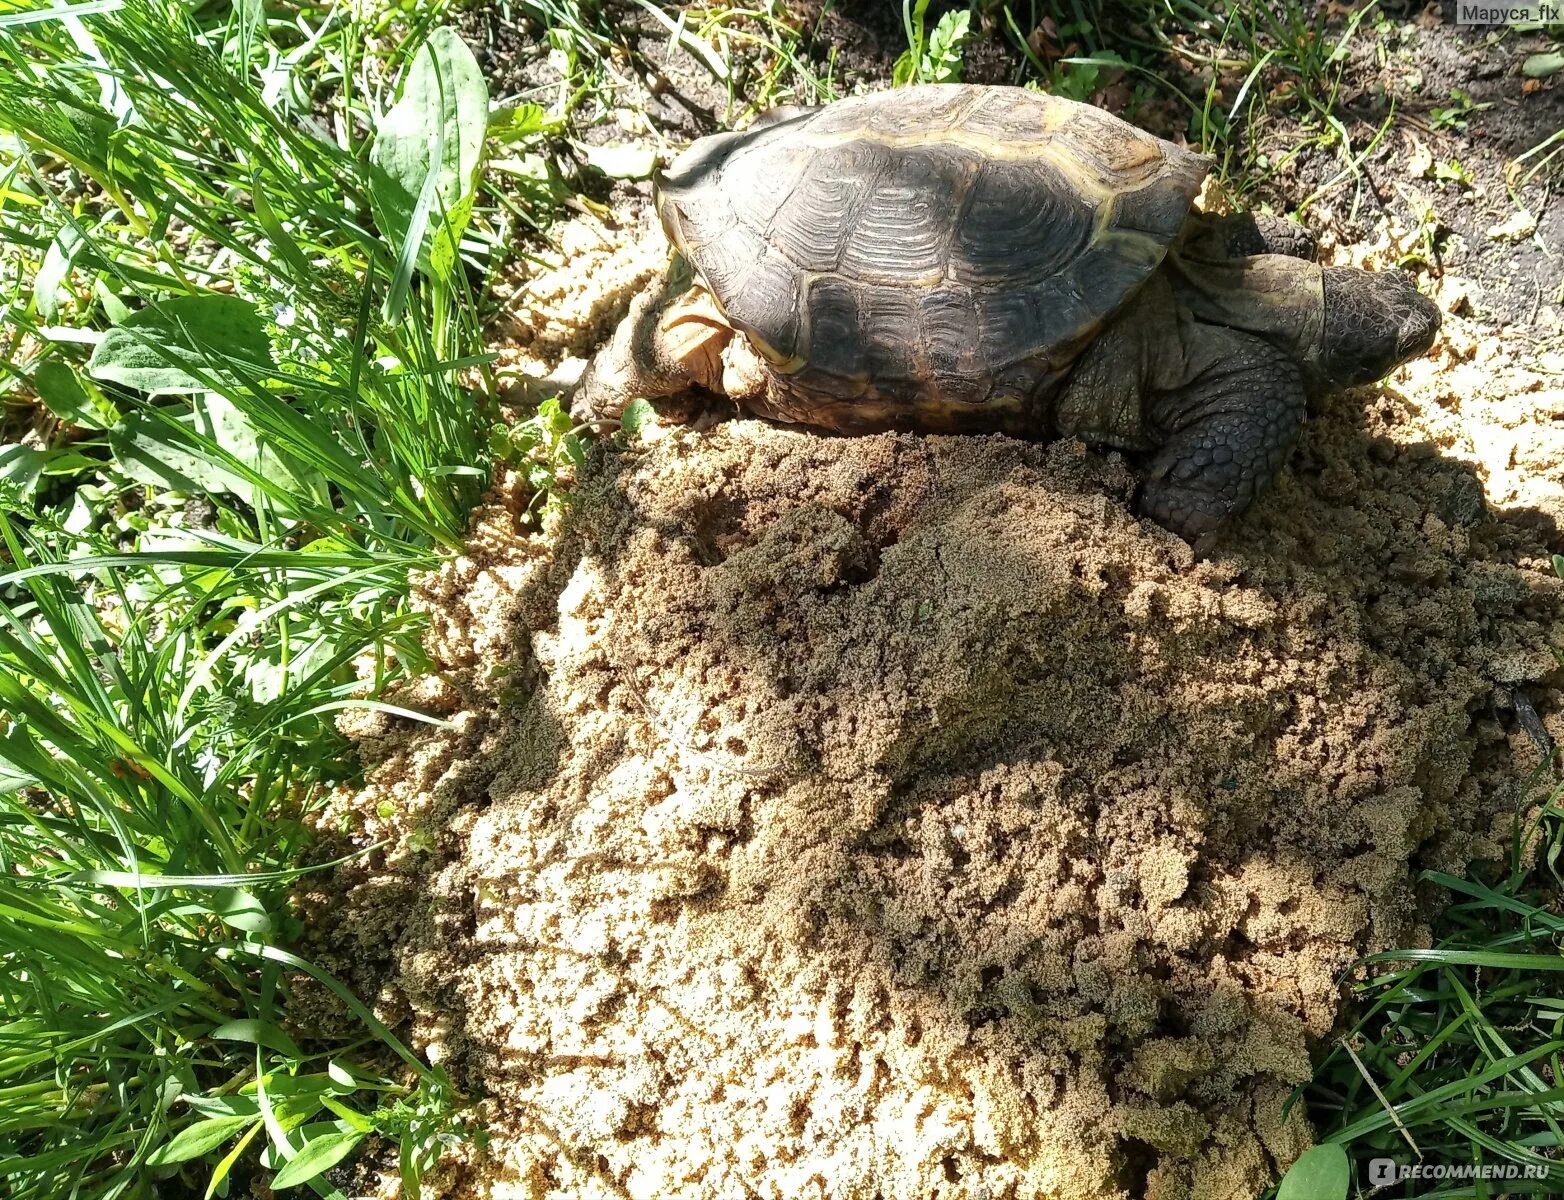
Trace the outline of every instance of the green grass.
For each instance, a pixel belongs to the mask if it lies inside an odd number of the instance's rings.
[[[975,7],[1006,36],[1017,63],[1013,81],[1086,102],[1120,81],[1131,89],[1122,113],[1131,120],[1154,95],[1170,97],[1188,112],[1188,141],[1217,159],[1217,175],[1231,196],[1240,197],[1311,145],[1340,148],[1343,171],[1320,191],[1324,194],[1348,178],[1361,178],[1361,164],[1379,137],[1366,147],[1356,146],[1337,110],[1350,53],[1365,24],[1384,37],[1383,18],[1374,3],[1358,5],[1346,20],[1328,24],[1323,6],[1292,0],[1271,4],[1204,4],[1196,0],[990,0]],[[1267,149],[1267,134],[1282,113],[1291,113],[1302,133],[1281,150]],[[1301,209],[1320,197],[1306,197]]]
[[[564,56],[574,106],[592,103],[607,108],[616,90],[635,98],[628,76],[635,72],[654,77],[665,63],[675,61],[704,73],[723,94],[724,102],[716,114],[724,126],[741,125],[756,114],[781,104],[819,104],[838,97],[833,53],[822,66],[811,61],[802,51],[808,29],[775,3],[658,4],[648,0],[628,0],[613,12],[597,0],[510,0],[500,8],[534,20],[543,29],[548,45]],[[623,23],[632,4],[639,11],[630,12],[645,36],[632,36]]]
[[[1564,1193],[1564,956],[1559,953],[1564,889],[1564,783],[1557,783],[1550,761],[1527,784],[1528,798],[1544,790],[1544,802],[1517,817],[1509,859],[1500,869],[1463,878],[1426,872],[1423,881],[1447,889],[1453,900],[1440,916],[1432,949],[1400,949],[1370,956],[1354,972],[1355,1023],[1320,1062],[1315,1080],[1305,1093],[1309,1112],[1324,1140],[1344,1146],[1361,1165],[1381,1155],[1409,1163],[1490,1164],[1530,1168],[1542,1177],[1474,1187],[1471,1183],[1392,1188],[1384,1196],[1479,1197]]]
[[[408,573],[461,544],[468,512],[488,473],[487,416],[493,406],[476,291],[504,237],[490,219],[471,220],[488,112],[477,70],[449,38],[423,38],[437,7],[408,24],[395,48],[364,56],[399,20],[357,19],[334,7],[267,19],[254,4],[200,16],[162,0],[133,0],[114,11],[33,20],[22,6],[0,8],[0,196],[7,384],[16,402],[44,404],[33,438],[0,447],[0,1140],[6,1194],[22,1198],[221,1195],[258,1166],[279,1171],[276,1182],[340,1196],[323,1172],[375,1135],[395,1142],[408,1196],[449,1138],[467,1136],[458,1096],[337,982],[294,955],[289,889],[310,854],[309,814],[351,775],[351,757],[332,721],[344,708],[377,706],[390,683],[428,668],[406,602]],[[340,1046],[309,1041],[289,1013],[302,980],[357,1019],[361,1036]],[[389,82],[400,75],[413,81],[394,109]]]

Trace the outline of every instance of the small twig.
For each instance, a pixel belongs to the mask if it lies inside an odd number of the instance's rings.
[[[1371,1075],[1364,1063],[1345,1037],[1338,1039],[1338,1043],[1346,1052],[1370,1089],[1419,1160],[1424,1156],[1408,1129]]]

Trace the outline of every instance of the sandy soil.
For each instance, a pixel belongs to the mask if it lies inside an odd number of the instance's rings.
[[[475,1098],[489,1144],[452,1151],[433,1188],[450,1199],[1221,1200],[1256,1197],[1312,1138],[1301,1108],[1283,1104],[1341,1018],[1341,976],[1362,951],[1422,943],[1441,896],[1416,877],[1500,854],[1544,737],[1564,738],[1564,675],[1554,651],[1564,598],[1547,556],[1564,548],[1564,366],[1552,296],[1558,264],[1511,242],[1500,255],[1476,241],[1501,203],[1506,141],[1466,152],[1487,191],[1439,200],[1443,224],[1422,282],[1450,315],[1436,350],[1385,383],[1320,405],[1285,476],[1208,561],[1129,511],[1134,465],[1074,443],[1035,446],[1000,438],[831,438],[698,412],[592,453],[568,508],[535,526],[520,481],[503,477],[475,518],[470,553],[420,583],[437,671],[400,700],[450,718],[450,731],[361,714],[352,719],[370,783],[336,799],[321,821],[323,858],[384,840],[386,845],[299,894],[315,958],[347,978]],[[569,380],[662,260],[662,242],[636,220],[638,187],[615,186],[622,227],[575,220],[514,286],[501,355],[520,404]],[[1324,201],[1308,217],[1333,262],[1387,267],[1429,246],[1422,183],[1401,170],[1415,147],[1396,126],[1363,205]],[[845,71],[873,77],[887,32],[849,3],[835,9]],[[1461,56],[1454,34],[1414,33],[1426,77],[1444,91]],[[1306,191],[1340,167],[1305,155],[1275,189]],[[1401,87],[1407,58],[1370,66]],[[674,106],[703,127],[712,104]]]
[[[471,552],[421,585],[440,674],[404,699],[450,715],[450,733],[374,719],[357,728],[372,782],[329,812],[324,828],[391,843],[305,903],[322,951],[476,1098],[492,1142],[453,1159],[443,1181],[450,1197],[946,1197],[1252,1197],[1309,1142],[1301,1112],[1281,1108],[1339,1015],[1338,977],[1361,951],[1421,942],[1433,902],[1414,875],[1495,854],[1539,750],[1515,717],[1516,691],[1564,738],[1564,681],[1548,641],[1564,612],[1564,588],[1547,567],[1564,513],[1564,387],[1454,316],[1435,352],[1386,384],[1328,401],[1280,483],[1209,561],[1127,511],[1134,475],[1116,455],[994,438],[832,438],[713,416],[593,453],[566,514],[539,532],[519,521],[527,496],[506,479],[476,517]],[[555,306],[535,362],[539,374],[593,345],[642,273],[635,231],[572,232],[572,288],[545,272],[532,288]],[[1395,253],[1389,232],[1355,259]]]

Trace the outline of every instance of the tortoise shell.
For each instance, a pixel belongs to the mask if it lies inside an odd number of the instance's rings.
[[[1097,332],[1153,275],[1184,224],[1210,162],[1090,106],[1022,88],[928,85],[856,97],[815,109],[777,111],[745,131],[700,139],[657,180],[658,210],[669,237],[693,266],[733,327],[748,337],[781,383],[772,415],[844,427],[963,425],[962,410],[983,409],[986,427],[1002,426],[1058,381]]]

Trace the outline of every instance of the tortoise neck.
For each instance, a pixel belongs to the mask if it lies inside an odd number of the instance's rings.
[[[1324,297],[1322,269],[1315,263],[1283,255],[1265,254],[1217,260],[1187,259],[1174,250],[1165,261],[1177,302],[1203,323],[1250,332],[1281,348],[1306,370],[1320,361],[1323,335]]]

